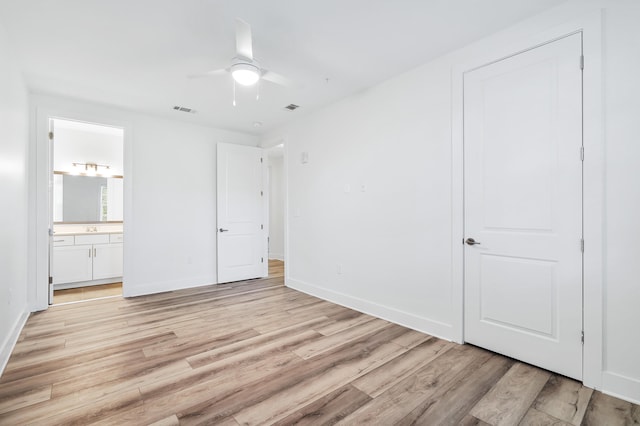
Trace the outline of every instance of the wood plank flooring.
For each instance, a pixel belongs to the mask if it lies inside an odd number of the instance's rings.
[[[82,287],[58,290],[54,290],[54,296],[53,303],[56,304],[82,301],[87,300],[105,297],[118,296],[122,296],[122,282],[116,283]]]
[[[141,424],[171,425],[186,424],[252,425],[256,424],[497,425],[628,425],[640,423],[640,407],[593,391],[571,380],[470,345],[458,345],[326,302],[283,286],[283,265],[272,262],[270,278],[165,293],[129,299],[113,298],[56,306],[30,317],[0,381],[0,425]]]

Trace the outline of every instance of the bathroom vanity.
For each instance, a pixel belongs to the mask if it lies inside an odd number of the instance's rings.
[[[122,224],[102,224],[98,225],[58,225],[54,226],[52,258],[52,273],[54,290],[118,282],[122,281],[123,249],[123,241]]]

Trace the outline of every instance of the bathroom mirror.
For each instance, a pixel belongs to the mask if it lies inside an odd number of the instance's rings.
[[[119,222],[123,220],[123,179],[118,177],[84,176],[59,173],[54,173],[53,196],[54,223],[85,223],[108,222]]]

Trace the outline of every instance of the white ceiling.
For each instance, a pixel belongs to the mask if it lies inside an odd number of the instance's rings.
[[[565,1],[559,0],[193,0],[0,0],[0,21],[5,27],[23,68],[26,81],[31,90],[77,98],[237,131],[259,134],[325,105],[371,86]],[[255,57],[263,67],[287,76],[298,85],[294,88],[283,88],[264,81],[260,87],[260,100],[255,100],[255,88],[238,88],[236,108],[232,106],[232,81],[229,75],[206,79],[187,79],[187,75],[228,66],[235,53],[234,20],[238,16],[252,25]],[[174,104],[197,109],[196,115],[173,111]],[[302,107],[294,112],[283,109],[291,102]],[[264,123],[262,127],[253,127],[256,121]]]

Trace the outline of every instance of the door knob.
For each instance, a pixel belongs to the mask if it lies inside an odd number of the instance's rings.
[[[228,232],[228,229],[219,228],[219,232]]]
[[[476,242],[474,238],[467,238],[465,241],[466,244],[469,245],[477,245],[481,244],[481,243],[477,241]]]

